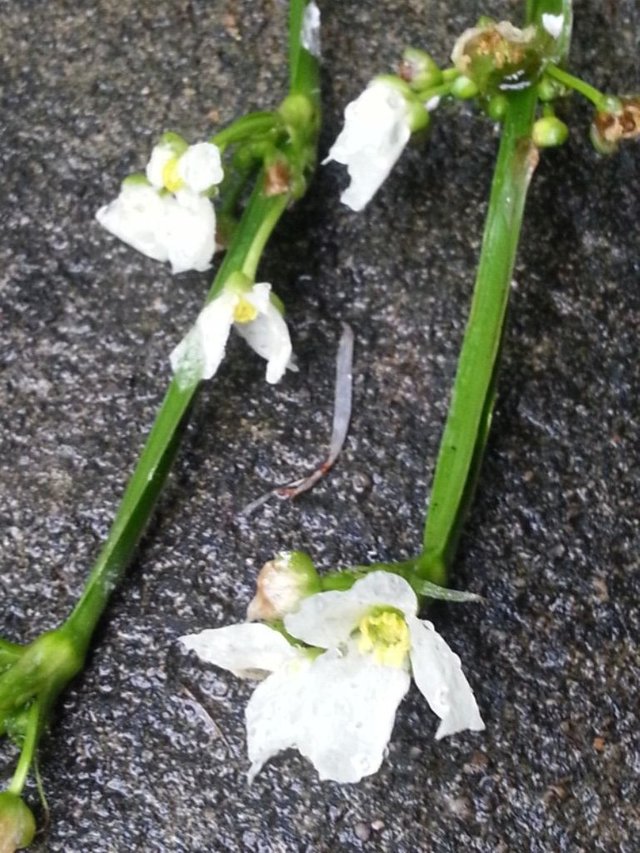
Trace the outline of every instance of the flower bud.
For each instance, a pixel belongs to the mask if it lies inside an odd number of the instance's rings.
[[[412,48],[408,48],[403,51],[402,60],[398,72],[400,77],[415,91],[423,91],[438,86],[442,81],[442,72],[431,56],[424,51]]]
[[[474,81],[465,75],[461,75],[454,80],[451,86],[451,96],[464,100],[470,99],[476,97],[479,91],[478,87]]]
[[[620,98],[608,97],[603,104],[604,108],[596,113],[591,128],[591,139],[594,146],[600,153],[608,154],[616,150],[620,141],[640,138],[640,97],[634,97]]]
[[[530,85],[540,74],[545,56],[545,46],[548,36],[541,34],[536,27],[530,26],[523,30],[517,28],[508,22],[495,23],[469,29],[462,33],[455,45],[452,54],[452,61],[460,73],[473,80],[481,92],[505,91],[522,89]]]
[[[486,105],[487,113],[492,120],[499,122],[503,120],[506,114],[508,106],[508,98],[503,94],[497,94],[490,97]]]
[[[36,826],[35,820],[31,811],[19,796],[9,791],[0,792],[0,853],[13,853],[28,846],[34,838]]]
[[[567,125],[555,116],[546,116],[535,122],[532,131],[532,142],[539,148],[555,147],[561,145],[567,140],[569,133]]]
[[[303,598],[320,591],[320,580],[313,563],[307,554],[298,551],[278,553],[275,558],[264,565],[258,574],[256,594],[248,606],[247,615],[248,620],[274,621],[282,618],[287,614],[295,611]]]

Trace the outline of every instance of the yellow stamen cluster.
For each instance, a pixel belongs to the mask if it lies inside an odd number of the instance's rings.
[[[240,298],[234,309],[234,321],[237,323],[243,324],[251,322],[256,319],[258,312],[256,307],[244,297],[240,297]]]
[[[360,620],[358,627],[359,633],[357,641],[359,650],[364,653],[372,652],[377,663],[382,665],[398,667],[402,666],[410,649],[410,640],[409,631],[404,618],[399,612],[388,609],[377,609],[370,612]]]
[[[162,170],[162,178],[164,187],[170,192],[175,193],[184,187],[185,183],[178,171],[179,157],[174,156],[165,164]]]

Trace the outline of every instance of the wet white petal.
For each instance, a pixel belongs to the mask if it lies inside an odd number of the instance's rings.
[[[270,672],[282,668],[287,662],[299,658],[302,653],[294,647],[278,632],[261,623],[242,623],[182,636],[178,639],[188,649],[195,651],[202,660],[228,670],[240,678],[252,677],[257,672]]]
[[[330,651],[315,659],[312,663],[296,662],[289,664],[258,686],[249,703],[246,714],[249,756],[252,763],[250,779],[268,759],[283,749],[294,747],[313,763],[321,779],[329,779],[343,783],[355,782],[379,769],[393,727],[396,710],[411,683],[408,673],[401,668],[383,667],[351,650],[345,656],[336,651]]]
[[[410,654],[413,677],[418,688],[441,721],[436,734],[437,739],[467,729],[479,731],[485,728],[472,690],[462,670],[459,657],[452,651],[430,622],[420,620],[414,617],[408,617],[407,621],[411,638],[411,650]]]
[[[210,267],[215,248],[215,236],[216,220],[214,207],[210,200],[189,191],[179,191],[174,198],[170,198],[168,207],[167,240],[168,257],[174,274],[190,270],[204,271]]]
[[[298,658],[271,675],[257,687],[248,703],[245,713],[248,755],[251,763],[249,778],[250,783],[266,761],[282,750],[296,746],[299,735],[303,733],[308,722],[305,718],[308,680],[307,675],[311,663],[309,659]]]
[[[258,310],[258,315],[253,321],[246,323],[237,323],[235,327],[237,331],[260,356],[267,360],[266,381],[272,384],[280,380],[289,364],[292,356],[292,347],[287,325],[279,310],[272,304],[269,298],[270,285],[263,283],[257,283],[245,297]]]
[[[223,175],[220,152],[216,145],[206,142],[191,145],[178,161],[178,173],[185,183],[188,189],[196,193],[204,192],[222,181]]]
[[[151,184],[158,189],[164,188],[164,178],[163,174],[166,166],[175,156],[175,150],[170,146],[162,143],[154,146],[152,150],[151,155],[146,167],[146,175]]]
[[[193,327],[171,353],[170,360],[173,371],[177,376],[181,385],[186,386],[202,379],[210,379],[216,372],[224,355],[227,341],[233,321],[233,315],[237,297],[233,294],[223,292],[202,309]]]
[[[377,605],[395,607],[407,616],[414,616],[418,606],[417,598],[407,581],[395,574],[383,571],[370,572],[348,590],[318,593],[303,600],[296,612],[285,616],[284,622],[287,632],[310,645],[326,648],[336,647],[344,643],[370,608]]]
[[[354,210],[361,210],[373,196],[386,178],[405,147],[411,135],[408,107],[402,94],[394,87],[382,81],[374,81],[358,98],[346,106],[344,127],[324,162],[334,160],[347,166],[351,181],[350,185],[340,199]]]
[[[144,184],[125,184],[116,200],[99,209],[95,217],[99,223],[111,233],[126,243],[147,256],[159,261],[167,261],[169,255],[166,234],[169,198],[161,197],[154,188]]]

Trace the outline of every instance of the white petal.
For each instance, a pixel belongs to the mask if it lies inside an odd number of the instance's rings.
[[[378,605],[395,607],[408,617],[416,614],[418,606],[417,599],[409,583],[398,575],[383,571],[375,571],[358,580],[348,591],[330,591],[316,594],[303,599],[297,611],[285,616],[284,623],[288,633],[308,644],[323,648],[334,648],[346,642],[362,618],[371,607]]]
[[[146,168],[146,175],[151,184],[158,189],[162,189],[164,185],[163,173],[167,163],[175,157],[175,152],[172,147],[164,144],[157,144],[152,150],[151,155]]]
[[[296,661],[275,673],[257,687],[248,705],[246,714],[249,757],[252,763],[250,774],[251,780],[266,761],[281,750],[294,747],[313,763],[321,778],[344,783],[356,782],[379,769],[393,727],[396,709],[409,688],[410,678],[405,670],[393,667],[382,667],[355,653],[344,655],[331,650],[310,663]]]
[[[321,15],[320,11],[316,3],[312,0],[305,8],[303,16],[301,32],[301,45],[316,58],[320,58],[321,54],[321,39],[320,35]]]
[[[233,316],[237,295],[224,292],[203,307],[193,327],[171,353],[170,360],[172,368],[183,387],[201,379],[209,379],[216,373],[224,355],[227,341],[233,321]]]
[[[437,739],[467,729],[479,731],[485,728],[472,690],[462,670],[459,658],[436,631],[431,623],[411,617],[407,619],[410,633],[412,646],[410,654],[413,676],[417,686],[436,715],[442,719],[436,734]]]
[[[557,39],[561,35],[564,24],[564,16],[561,14],[557,15],[546,13],[542,15],[542,26],[553,38]]]
[[[184,635],[178,639],[188,649],[195,651],[202,660],[228,670],[242,678],[251,677],[257,672],[261,673],[274,671],[284,666],[287,662],[298,658],[302,653],[294,647],[278,632],[261,623],[242,623],[214,629],[208,629],[196,634]]]
[[[245,714],[248,754],[251,764],[249,779],[250,783],[266,761],[282,750],[296,746],[298,737],[303,732],[306,725],[305,720],[308,682],[307,675],[311,664],[309,659],[298,658],[278,670],[257,686],[247,706]]]
[[[372,197],[388,175],[407,143],[411,134],[408,107],[402,94],[394,87],[381,81],[375,81],[356,99],[345,108],[345,125],[324,162],[334,160],[347,166],[351,181],[349,188],[342,194],[341,200],[355,210],[361,210]]]
[[[168,208],[169,218],[167,225],[167,244],[168,258],[175,274],[189,270],[205,271],[210,267],[212,257],[215,251],[215,234],[216,220],[214,207],[210,200],[189,191],[179,191],[174,198],[169,197],[172,202]]]
[[[166,261],[168,257],[168,249],[165,236],[168,212],[167,203],[169,199],[160,196],[154,188],[144,184],[125,184],[117,198],[109,204],[97,211],[96,218],[101,225],[121,240],[147,256],[159,261]]]
[[[196,193],[204,192],[222,181],[223,175],[220,152],[216,145],[206,142],[191,145],[178,161],[178,173],[190,190]]]
[[[265,309],[252,321],[248,323],[235,323],[235,329],[260,356],[267,360],[266,381],[272,384],[278,382],[284,374],[290,362],[292,354],[292,347],[286,322],[277,308],[268,301]]]

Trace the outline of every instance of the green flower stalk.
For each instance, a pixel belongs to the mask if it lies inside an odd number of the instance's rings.
[[[261,257],[273,230],[290,203],[304,194],[315,163],[320,116],[317,33],[308,27],[306,0],[291,0],[289,36],[290,92],[277,110],[246,115],[205,143],[190,147],[175,134],[165,135],[158,149],[160,179],[165,186],[155,190],[149,179],[151,160],[146,175],[133,181],[133,186],[142,184],[151,205],[173,214],[177,208],[165,206],[193,179],[193,164],[207,159],[212,184],[219,183],[220,208],[229,246],[205,301],[209,306],[229,287],[238,291],[233,308],[242,323],[253,318],[252,287]],[[182,428],[202,376],[178,371],[170,385],[121,502],[110,531],[75,608],[61,626],[23,647],[0,639],[0,733],[10,736],[20,747],[20,757],[8,790],[0,795],[0,850],[12,850],[29,843],[33,834],[33,820],[21,796],[42,735],[59,694],[82,669],[96,627],[116,586],[120,583],[148,521],[175,457]],[[282,309],[265,285],[261,293],[263,312],[272,319]],[[252,180],[255,186],[239,219],[235,216],[239,200]],[[231,164],[222,183],[217,153],[232,154]],[[210,204],[196,185],[198,211]],[[192,206],[196,197],[194,192],[187,200]]]

